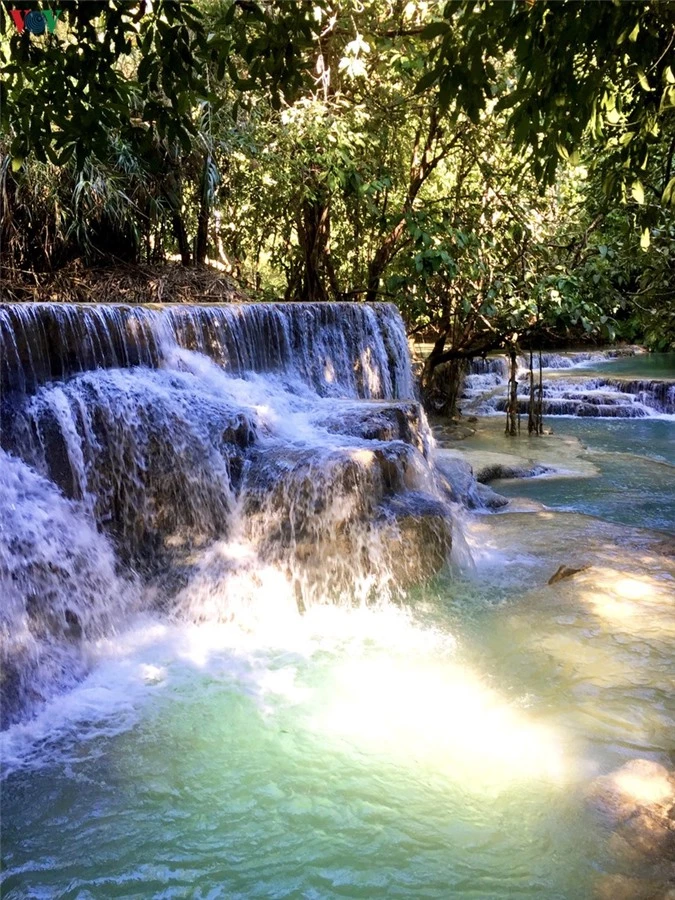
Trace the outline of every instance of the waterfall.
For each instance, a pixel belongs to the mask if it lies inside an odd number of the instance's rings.
[[[404,327],[396,309],[388,304],[272,304],[132,307],[61,304],[0,306],[1,412],[3,535],[0,574],[6,599],[2,611],[4,725],[30,714],[45,698],[77,681],[87,671],[89,646],[124,626],[138,610],[190,621],[214,620],[252,623],[271,612],[296,615],[314,604],[384,603],[444,565],[452,542],[448,498],[430,461],[433,438],[416,397]]]
[[[348,396],[372,399],[413,397],[414,393],[405,330],[393,304],[323,303],[262,304],[133,306],[24,303],[0,305],[0,351],[2,392],[29,391],[48,381],[92,369],[142,367],[158,368],[166,358],[166,348],[177,347],[203,352],[229,373],[238,374],[251,371],[284,373],[304,381],[321,396]]]
[[[542,353],[542,367],[546,374],[543,389],[543,414],[549,416],[568,416],[602,418],[642,418],[658,415],[675,415],[675,383],[671,380],[648,380],[629,377],[575,374],[574,370],[619,358],[639,355],[640,348],[629,347],[598,351],[582,351],[565,354]],[[508,359],[500,356],[484,360],[473,360],[464,381],[462,396],[466,412],[486,415],[505,412],[507,405]],[[527,414],[529,406],[529,365],[524,359],[520,359],[518,377],[518,405],[520,414]]]
[[[129,614],[139,601],[138,583],[131,573],[126,578],[118,574],[115,557],[110,543],[74,503],[63,497],[55,486],[21,461],[0,450],[0,660],[2,699],[0,706],[3,728],[20,714],[30,712],[57,690],[73,685],[87,670],[87,649],[82,637],[94,640],[111,631],[119,619]]]

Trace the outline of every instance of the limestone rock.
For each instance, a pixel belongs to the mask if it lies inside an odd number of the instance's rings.
[[[476,473],[476,479],[481,483],[486,484],[497,479],[529,478],[550,473],[554,471],[551,467],[539,464],[523,465],[521,466],[496,463],[485,466]]]
[[[453,502],[457,502],[471,509],[479,509],[483,508],[496,509],[505,506],[509,501],[487,486],[482,484],[476,480],[472,467],[466,460],[447,451],[440,451],[435,456],[434,460],[437,469],[443,479],[443,486],[448,496]]]
[[[588,798],[591,803],[612,825],[616,826],[645,815],[659,819],[666,820],[675,804],[675,776],[662,765],[646,759],[634,759],[608,775],[599,777],[592,783],[588,792]]]
[[[649,898],[647,900],[666,900],[675,887],[675,775],[659,764],[645,759],[635,759],[608,775],[594,780],[588,792],[588,800],[613,830],[608,842],[609,849],[620,864],[638,868],[647,880],[636,885],[634,894],[617,892],[600,896]],[[653,888],[646,888],[650,881]]]

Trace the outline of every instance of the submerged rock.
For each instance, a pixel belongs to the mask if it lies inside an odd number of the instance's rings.
[[[607,876],[598,884],[597,897],[626,897],[665,900],[675,896],[675,775],[660,764],[646,759],[634,759],[610,774],[596,779],[587,791],[587,800],[612,830],[607,845],[619,865],[637,867],[644,878],[637,879],[616,875]]]
[[[540,464],[521,465],[514,465],[498,463],[494,463],[485,466],[476,472],[476,479],[483,484],[487,484],[492,481],[503,479],[509,479],[530,478],[552,473],[556,470],[548,466]]]
[[[642,815],[648,815],[666,822],[675,804],[675,776],[662,765],[652,761],[638,758],[630,761],[615,771],[592,782],[587,794],[588,799],[594,808],[598,810],[609,823],[616,826]]]
[[[657,880],[631,877],[620,874],[609,874],[599,878],[595,884],[594,893],[595,900],[675,900],[675,883],[671,886]]]

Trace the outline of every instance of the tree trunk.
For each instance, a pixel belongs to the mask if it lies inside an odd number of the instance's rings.
[[[517,356],[515,348],[511,347],[509,351],[510,366],[509,368],[510,374],[508,386],[508,397],[506,413],[506,424],[505,433],[510,436],[516,436],[520,430],[520,421],[517,392],[518,387],[517,376]]]
[[[206,260],[208,248],[208,229],[210,214],[210,198],[208,182],[209,171],[211,164],[211,157],[207,154],[205,158],[202,173],[200,189],[200,203],[199,207],[197,231],[195,243],[195,260],[197,264],[204,264]]]
[[[539,363],[538,383],[535,385],[533,366],[533,353],[530,349],[529,368],[529,379],[530,391],[528,415],[528,433],[539,435],[543,435],[543,383],[542,360],[541,350],[538,351]]]
[[[538,352],[539,368],[539,378],[537,404],[537,414],[538,434],[543,435],[543,369],[541,348]]]
[[[466,367],[466,359],[456,356],[441,362],[448,334],[443,334],[435,343],[431,352],[425,361],[421,377],[422,398],[425,408],[431,412],[450,417],[457,416],[457,404],[462,380]]]
[[[462,383],[466,370],[466,359],[453,359],[434,369],[430,378],[424,387],[423,397],[425,408],[431,412],[451,418],[459,416],[458,403]]]
[[[310,302],[318,302],[331,300],[328,288],[336,299],[339,294],[336,278],[330,255],[330,214],[328,202],[321,200],[307,201],[303,202],[298,224],[298,235],[303,257],[301,270],[296,277],[297,282],[295,286],[289,285],[289,293],[297,292],[294,299]]]
[[[192,262],[190,247],[188,238],[184,223],[180,212],[174,210],[172,213],[172,222],[174,235],[178,244],[182,265],[186,266],[190,266]]]
[[[534,380],[533,363],[533,353],[530,347],[529,358],[529,392],[528,415],[528,434],[538,434],[535,386]]]

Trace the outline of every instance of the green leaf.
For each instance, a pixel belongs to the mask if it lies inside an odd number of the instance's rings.
[[[644,189],[642,184],[640,180],[635,180],[632,185],[631,190],[631,194],[638,204],[643,205],[644,203]]]
[[[447,33],[449,29],[449,23],[445,21],[437,21],[429,24],[421,31],[420,35],[422,39],[431,39]]]
[[[438,78],[438,74],[437,70],[431,70],[420,78],[415,87],[415,93],[421,93],[425,91],[435,84]]]
[[[664,189],[662,196],[662,203],[665,205],[675,205],[675,177],[672,177]]]
[[[644,71],[641,67],[638,67],[637,72],[639,82],[644,91],[650,92],[649,91],[653,90],[649,84],[647,77]]]

